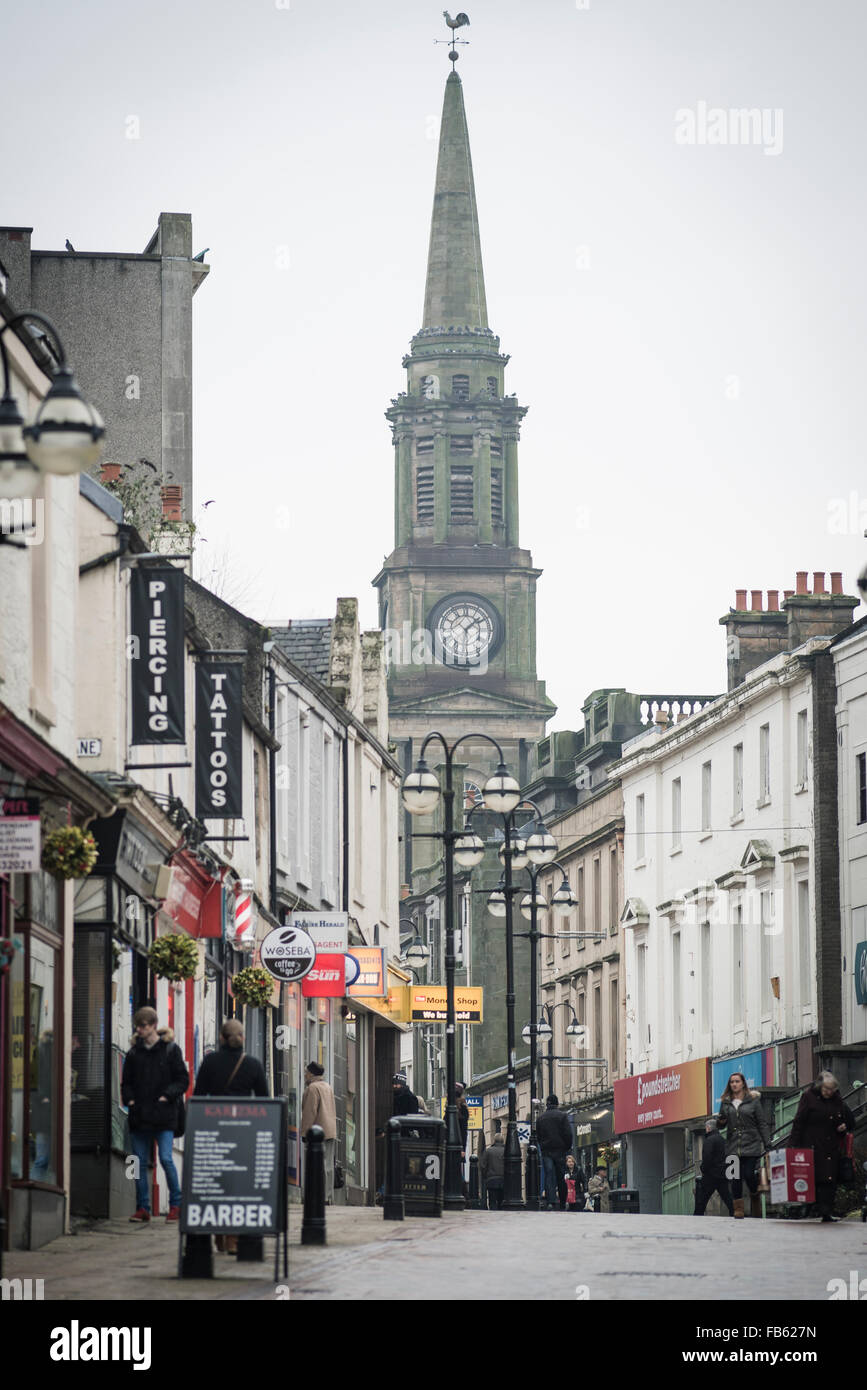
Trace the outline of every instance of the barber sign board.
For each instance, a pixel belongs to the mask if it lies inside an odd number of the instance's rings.
[[[278,1099],[262,1098],[193,1097],[187,1102],[180,1231],[189,1234],[275,1235],[285,1228],[286,1127],[284,1102]]]
[[[292,983],[302,980],[312,970],[317,954],[316,944],[306,932],[294,926],[282,926],[271,931],[263,940],[260,947],[260,958],[262,966],[278,981]]]

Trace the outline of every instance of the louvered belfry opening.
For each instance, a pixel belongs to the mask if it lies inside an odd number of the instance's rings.
[[[419,525],[433,525],[434,519],[434,469],[432,464],[418,464],[416,470],[416,520]]]
[[[503,474],[501,468],[491,468],[491,511],[493,523],[503,523]]]
[[[457,523],[472,523],[474,518],[474,488],[473,469],[471,465],[453,465],[451,469],[451,521]]]
[[[468,401],[470,396],[470,380],[468,375],[461,374],[457,374],[452,377],[452,396],[454,400],[464,401]]]

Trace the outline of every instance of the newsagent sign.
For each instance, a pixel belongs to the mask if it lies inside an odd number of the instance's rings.
[[[180,1231],[189,1234],[273,1235],[285,1229],[286,1130],[284,1101],[277,1099],[259,1098],[243,1099],[194,1097],[189,1100],[185,1134]]]
[[[627,1078],[614,1082],[615,1132],[619,1134],[644,1130],[658,1126],[683,1122],[709,1113],[710,1064],[708,1057]]]

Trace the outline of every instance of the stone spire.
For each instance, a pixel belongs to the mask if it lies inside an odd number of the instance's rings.
[[[468,134],[460,77],[453,70],[447,78],[442,116],[429,249],[423,323],[422,329],[467,327],[488,330],[488,325],[477,211]]]

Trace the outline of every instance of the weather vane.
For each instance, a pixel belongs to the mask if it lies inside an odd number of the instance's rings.
[[[459,12],[455,18],[451,17],[448,11],[443,11],[445,22],[452,32],[449,40],[435,40],[434,43],[449,43],[451,47],[448,56],[452,63],[452,71],[459,57],[455,44],[468,44],[468,40],[459,40],[455,38],[455,30],[462,27],[469,26],[470,22],[468,15],[464,12]]]

